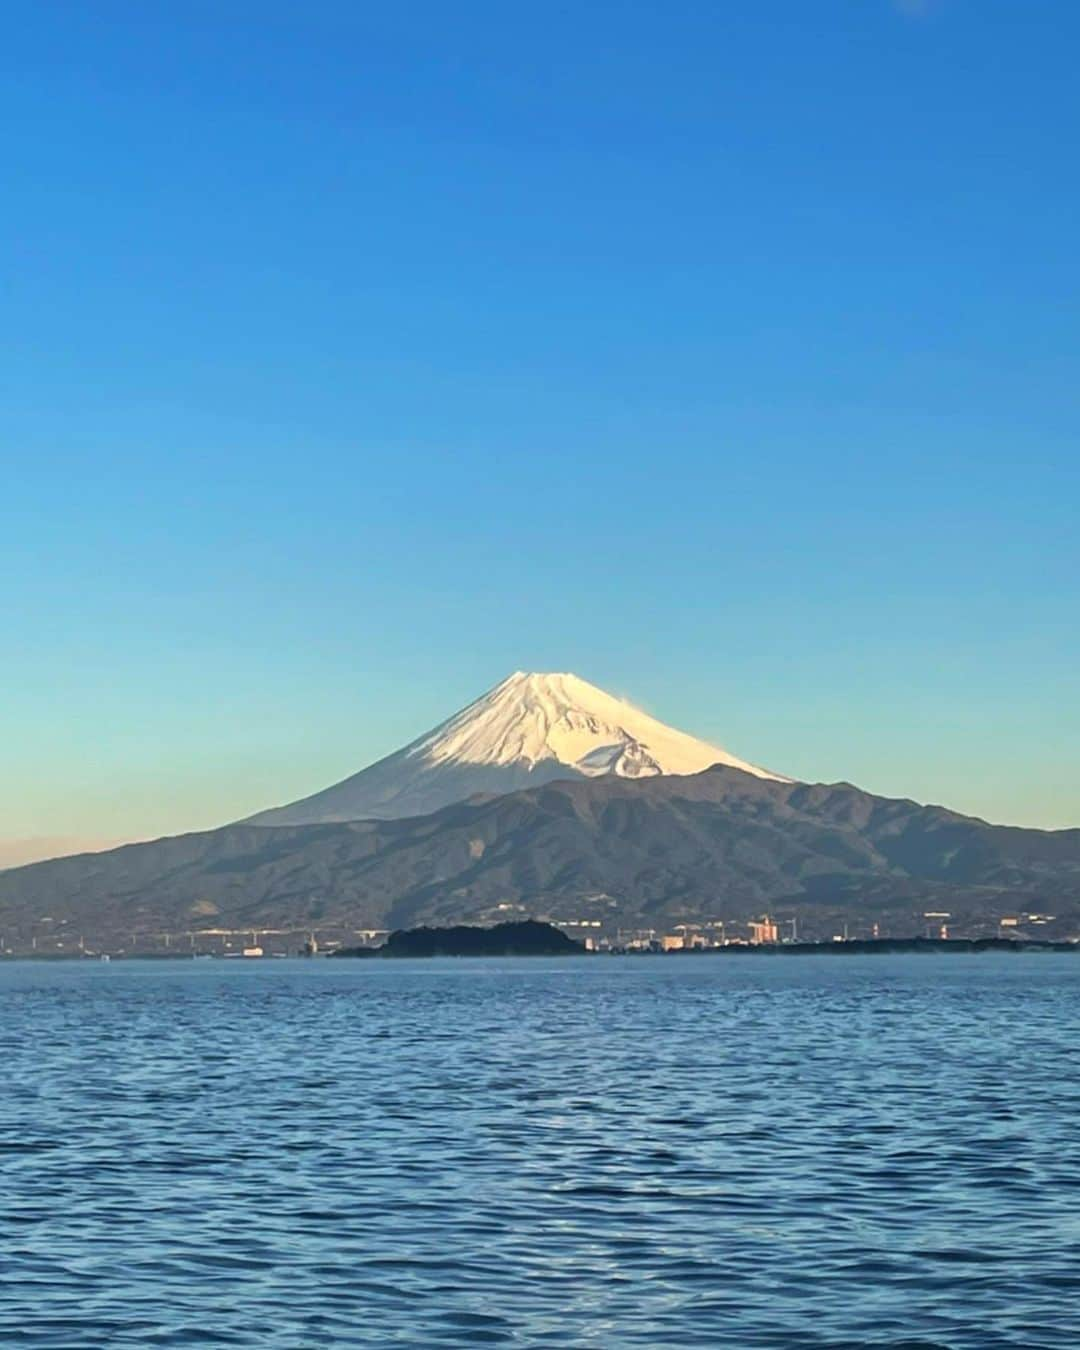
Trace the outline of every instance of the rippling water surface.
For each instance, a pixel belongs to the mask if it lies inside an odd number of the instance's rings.
[[[0,967],[0,1345],[7,1347],[442,1345],[798,1347],[1075,1347],[1080,1344],[1080,1088],[1076,1066],[1080,959],[1052,956],[781,957],[392,962],[8,963]]]

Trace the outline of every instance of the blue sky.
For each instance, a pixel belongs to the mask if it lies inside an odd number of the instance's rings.
[[[1077,681],[1080,196],[1076,172],[1080,8],[1053,0],[757,0],[753,3],[400,3],[11,2],[0,44],[0,134],[3,138],[0,584],[4,680],[0,836],[113,839],[206,827],[324,786],[421,731],[514,669],[570,669],[741,755],[803,778],[841,779],[1022,824],[1079,825]]]

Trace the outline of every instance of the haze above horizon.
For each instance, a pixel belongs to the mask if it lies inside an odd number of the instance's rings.
[[[1080,826],[1076,513],[1080,419],[1075,52],[1080,11],[1044,0],[884,0],[720,6],[596,3],[573,13],[544,7],[254,3],[43,7],[18,0],[7,9],[0,92],[9,180],[0,238],[7,257],[0,434],[7,458],[0,554],[5,620],[0,862],[32,835],[90,843],[207,828],[316,791],[405,744],[517,669],[574,671],[680,729],[798,779],[838,780],[1018,825]]]

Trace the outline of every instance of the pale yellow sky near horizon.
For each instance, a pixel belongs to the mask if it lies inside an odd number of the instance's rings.
[[[136,841],[117,838],[105,839],[58,835],[15,838],[0,837],[0,869],[17,867],[55,857],[69,856],[82,853],[103,851],[127,843]]]

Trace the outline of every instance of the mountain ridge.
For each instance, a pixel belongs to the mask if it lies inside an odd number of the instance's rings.
[[[0,874],[0,920],[6,932],[27,932],[37,916],[100,931],[178,931],[225,923],[235,927],[334,923],[353,928],[492,921],[521,913],[565,919],[594,918],[609,926],[726,918],[739,921],[778,905],[810,916],[879,917],[909,933],[921,907],[990,917],[1028,904],[1080,923],[1080,830],[1046,831],[998,826],[938,806],[872,795],[850,785],[779,782],[720,765],[692,776],[573,779],[449,805],[426,817],[268,827],[245,823],[74,858],[50,860]]]

